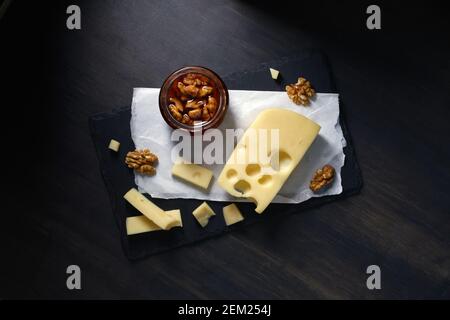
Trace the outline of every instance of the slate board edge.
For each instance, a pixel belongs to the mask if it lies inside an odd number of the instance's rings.
[[[321,197],[316,198],[312,198],[300,204],[283,204],[293,208],[282,213],[285,215],[302,212],[311,208],[316,208],[334,201],[340,200],[352,195],[358,194],[362,188],[363,182],[360,168],[357,160],[355,151],[353,147],[351,135],[344,120],[345,116],[342,106],[342,101],[340,98],[340,122],[344,136],[347,141],[347,145],[344,149],[344,154],[351,153],[354,158],[354,169],[357,173],[357,178],[358,182],[357,186],[349,190],[343,190],[341,194]],[[112,211],[116,210],[115,190],[113,188],[112,183],[108,178],[103,169],[103,162],[101,153],[95,139],[95,120],[97,120],[115,116],[116,113],[130,111],[131,107],[120,107],[107,112],[98,113],[89,117],[89,125],[97,155],[100,171],[108,191],[108,195],[111,201]],[[184,246],[194,244],[206,238],[208,239],[213,238],[234,230],[241,226],[237,225],[225,229],[220,232],[209,234],[202,238],[184,243],[152,253],[143,253],[139,255],[131,256],[129,249],[129,244],[125,237],[121,237],[121,243],[125,254],[128,259],[134,261],[141,260],[152,255],[161,253]],[[247,73],[261,71],[269,66],[271,62],[264,62],[254,69],[243,71],[234,72],[223,77],[225,79],[232,77],[242,76]],[[319,51],[311,51],[311,52],[320,54],[327,65],[329,74],[335,88],[335,81],[326,55]],[[274,60],[273,64],[287,62],[291,59],[294,59],[298,56],[290,56]],[[118,216],[114,213],[116,222],[121,234],[123,221],[119,221]],[[305,206],[298,212],[292,212],[295,207],[301,205]],[[245,225],[250,225],[259,221],[255,220]],[[274,216],[273,218],[280,218]]]
[[[89,117],[89,126],[94,146],[98,160],[99,164],[98,164],[101,175],[106,187],[108,196],[110,200],[112,212],[113,212],[115,222],[117,226],[119,233],[121,241],[120,242],[126,257],[131,259],[128,245],[128,241],[123,240],[125,239],[120,235],[122,228],[121,224],[122,222],[118,220],[118,215],[114,214],[116,208],[115,191],[112,183],[107,176],[103,167],[102,155],[100,151],[100,146],[96,143],[96,139],[93,138],[96,134],[95,125],[95,121],[99,117],[104,118],[109,116],[113,116],[116,112],[125,111],[129,107],[123,107],[114,109],[109,112],[105,112],[96,114]]]

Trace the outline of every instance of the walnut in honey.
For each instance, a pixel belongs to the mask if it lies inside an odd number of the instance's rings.
[[[335,170],[332,166],[327,164],[323,168],[319,169],[315,172],[314,176],[310,183],[310,188],[313,192],[317,192],[321,190],[333,182],[335,174]]]
[[[193,125],[197,122],[209,121],[215,114],[217,110],[219,97],[218,94],[217,89],[212,81],[206,76],[196,73],[191,73],[182,76],[175,80],[169,92],[169,98],[170,104],[167,106],[171,114],[177,121],[187,125]]]

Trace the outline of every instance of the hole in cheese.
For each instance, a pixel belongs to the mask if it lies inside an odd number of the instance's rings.
[[[244,180],[240,180],[234,185],[234,189],[239,192],[243,194],[247,193],[251,189],[251,185],[246,181]]]
[[[292,160],[290,155],[284,151],[280,151],[279,156],[279,160],[280,170],[287,169]]]
[[[291,163],[292,159],[290,155],[286,152],[284,151],[280,151],[272,154],[270,160],[270,164],[272,168],[276,171],[279,171],[284,170],[289,168],[289,164]]]
[[[251,197],[248,197],[247,199],[254,203],[256,206],[257,208],[258,206],[258,202],[255,198]]]
[[[247,165],[246,169],[245,169],[248,176],[253,176],[258,174],[261,170],[261,169],[260,165],[256,164],[250,164],[248,165]]]
[[[236,177],[237,177],[237,171],[233,169],[229,169],[231,170],[228,170],[226,174],[227,178],[232,179]]]
[[[272,177],[269,175],[263,175],[262,177],[258,179],[258,183],[263,185],[267,185],[268,184],[272,181]]]
[[[197,171],[193,173],[193,178],[200,178],[201,174],[201,173]]]

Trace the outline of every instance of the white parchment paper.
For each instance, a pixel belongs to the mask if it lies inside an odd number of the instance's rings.
[[[340,172],[345,160],[343,149],[346,143],[339,122],[339,108],[338,95],[319,93],[309,107],[298,106],[291,101],[285,92],[271,91],[261,91],[229,90],[230,101],[227,113],[219,129],[234,128],[247,129],[262,110],[269,108],[285,108],[302,114],[318,123],[321,127],[319,135],[289,178],[273,202],[282,203],[299,203],[307,200],[312,197],[338,194],[342,192],[341,178]],[[151,177],[135,173],[135,180],[140,192],[145,192],[156,198],[187,198],[222,201],[247,201],[232,197],[219,186],[216,181],[224,165],[222,164],[204,165],[214,171],[214,177],[209,192],[205,192],[179,181],[171,176],[171,168],[173,164],[171,158],[171,148],[179,142],[171,140],[171,134],[173,130],[165,123],[160,114],[158,102],[159,88],[135,88],[133,93],[131,125],[131,135],[137,149],[147,148],[160,157],[156,175]],[[336,176],[332,186],[322,193],[314,194],[309,188],[309,182],[315,170],[326,164],[331,164],[336,170]]]

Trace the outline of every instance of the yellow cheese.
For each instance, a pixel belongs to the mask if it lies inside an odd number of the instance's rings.
[[[129,217],[126,220],[127,235],[132,235],[147,232],[162,230],[161,228],[149,219],[144,215],[139,216]],[[166,214],[173,217],[177,220],[177,224],[173,226],[177,226],[182,227],[182,223],[180,210],[176,209],[176,210],[165,211]]]
[[[269,68],[270,70],[271,75],[272,79],[276,80],[277,79],[279,75],[279,71],[275,69],[271,68]]]
[[[172,210],[164,211],[167,212],[165,213],[173,217],[177,220],[177,224],[173,226],[177,227],[181,227],[183,226],[182,222],[181,213],[179,209],[176,209]]]
[[[142,216],[127,217],[126,222],[127,235],[132,235],[147,232],[159,230],[161,230],[161,228],[154,223],[145,216],[141,215]]]
[[[226,225],[228,226],[244,220],[244,218],[241,213],[237,206],[233,203],[223,208],[223,213]]]
[[[192,164],[182,163],[178,163],[173,166],[172,171],[172,175],[173,175],[183,180],[191,183],[197,186],[206,190],[210,183],[213,174],[211,170],[205,168],[198,165]]]
[[[225,165],[218,179],[218,184],[233,196],[248,198],[256,203],[256,212],[262,213],[274,198],[292,172],[296,167],[318,134],[320,126],[311,120],[293,111],[285,109],[266,109],[259,114],[251,126],[244,134]],[[272,141],[271,129],[278,129],[278,141]],[[260,158],[260,148],[268,151],[265,159]],[[267,135],[254,134],[255,132],[266,131]],[[272,146],[278,144],[278,148],[271,150]],[[256,143],[248,141],[256,141]]]
[[[137,189],[131,188],[123,197],[132,205],[155,224],[164,230],[167,230],[177,225],[178,223],[177,219],[169,215],[163,210],[157,206],[136,190]]]
[[[215,215],[215,213],[206,202],[203,202],[200,206],[195,209],[192,213],[202,227],[205,227],[208,223],[211,216]]]
[[[108,148],[116,152],[118,152],[120,145],[121,144],[117,141],[113,139],[111,139],[109,144]]]

